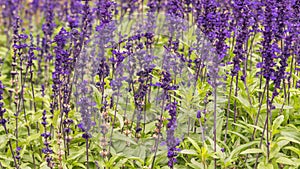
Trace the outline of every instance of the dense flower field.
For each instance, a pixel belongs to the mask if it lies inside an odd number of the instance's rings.
[[[176,168],[213,169],[299,169],[300,163],[300,0],[151,0],[0,0],[0,39],[0,169],[10,168],[25,169],[81,169],[125,169],[129,168],[154,169]]]

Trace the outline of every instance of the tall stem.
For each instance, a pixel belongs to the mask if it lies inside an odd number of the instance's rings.
[[[213,131],[214,137],[214,152],[216,152],[216,131],[217,115],[216,109],[217,107],[217,88],[216,79],[214,79],[214,127]],[[217,160],[218,159],[214,158],[214,168],[216,169],[217,167]]]
[[[15,156],[14,153],[10,139],[9,138],[8,143],[9,147],[12,154],[12,155],[14,162],[16,168],[19,169],[19,165],[18,164]],[[4,129],[7,136],[9,134],[5,124],[3,124]]]
[[[266,125],[266,133],[267,149],[267,160],[269,161],[270,148],[269,141],[269,118],[271,118],[270,114],[269,103],[269,81],[268,78],[266,83],[267,87],[266,89],[267,91],[266,100],[267,110]]]
[[[234,124],[236,121],[237,115],[237,111],[236,98],[234,101]],[[238,77],[239,77],[237,72],[236,78],[235,91],[235,97],[239,96],[238,95],[238,89],[237,91],[238,87]]]
[[[155,142],[155,149],[154,156],[152,161],[151,168],[152,169],[154,168],[155,161],[158,148],[158,145],[160,140],[160,136],[161,132],[160,132],[162,124],[162,118],[164,110],[165,97],[166,93],[164,91],[163,97],[162,108],[161,112],[158,126],[159,130],[158,135],[157,133],[157,138]]]
[[[116,120],[117,107],[119,102],[119,98],[120,90],[119,88],[117,94],[118,95],[117,98],[116,107],[114,113],[114,117],[112,125],[110,137],[109,151],[109,153],[112,145],[112,139],[114,127]]]
[[[88,141],[88,137],[86,139],[86,165],[87,169],[89,169],[89,162],[88,149],[89,145]],[[88,133],[86,133],[87,137],[88,135]]]
[[[264,96],[266,91],[267,85],[265,85],[263,92],[261,95],[260,100],[259,98],[260,102],[257,115],[255,121],[254,125],[256,126],[258,122],[258,120],[260,113],[262,105],[263,99]],[[254,140],[254,137],[256,132],[256,128],[254,128],[254,131],[253,131],[251,139]]]
[[[227,110],[226,121],[226,125],[225,134],[224,143],[226,143],[228,130],[228,122],[230,111],[230,102],[232,90],[233,82],[233,76],[234,78],[233,74],[231,77],[230,88],[228,102]]]

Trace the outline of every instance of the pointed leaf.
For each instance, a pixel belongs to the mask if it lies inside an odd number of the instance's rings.
[[[262,150],[261,149],[253,148],[252,149],[248,149],[240,153],[241,154],[255,154],[262,153]]]

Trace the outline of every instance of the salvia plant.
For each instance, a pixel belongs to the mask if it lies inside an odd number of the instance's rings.
[[[78,169],[82,168],[93,169],[163,169],[168,168],[221,169],[296,169],[300,167],[300,33],[300,0],[222,0],[26,0],[1,0],[0,5],[0,123],[0,168],[35,169]]]

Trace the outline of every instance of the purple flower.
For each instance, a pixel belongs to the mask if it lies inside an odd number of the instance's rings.
[[[251,5],[252,5],[250,1],[242,0],[234,0],[232,5],[233,9],[234,20],[235,30],[234,29],[236,43],[234,48],[234,52],[235,56],[233,60],[233,68],[231,72],[233,77],[234,76],[238,76],[238,73],[240,69],[241,62],[242,62],[247,58],[245,57],[246,51],[244,44],[247,42],[250,35],[251,30],[249,30],[253,27],[254,21],[254,15],[252,11],[251,10]]]
[[[91,128],[93,125],[92,120],[91,122],[91,117],[92,109],[91,111],[92,106],[94,106],[93,102],[87,96],[89,91],[88,90],[85,86],[87,83],[86,81],[83,81],[80,86],[80,92],[82,96],[77,103],[78,104],[80,108],[81,118],[82,118],[81,125],[79,126],[81,129],[83,131],[87,133]]]
[[[198,109],[196,117],[199,119],[200,117],[201,119],[201,111],[199,110]]]
[[[21,157],[20,156],[21,147],[16,147],[16,159],[19,160],[20,160]]]
[[[46,0],[43,9],[44,7],[44,12],[45,22],[42,26],[42,29],[46,37],[47,36],[49,39],[52,36],[54,29],[56,26],[56,24],[54,22],[54,7],[55,7],[53,2],[55,1],[50,0]]]
[[[267,3],[266,8],[264,12],[264,18],[263,22],[264,30],[262,31],[264,40],[262,42],[263,49],[261,50],[263,60],[262,61],[262,68],[260,74],[262,74],[265,79],[270,80],[274,75],[275,71],[274,67],[276,63],[275,62],[276,57],[277,59],[276,53],[279,49],[277,43],[272,40],[276,38],[275,34],[277,34],[278,28],[277,29],[277,24],[278,24],[274,18],[277,18],[278,14],[278,10],[277,9],[275,0],[268,0]]]
[[[182,1],[174,0],[170,0],[168,1],[167,2],[167,7],[166,5],[167,11],[167,15],[166,17],[169,30],[171,36],[172,38],[174,34],[177,33],[175,39],[176,39],[181,35],[180,33],[184,30],[186,30],[186,28],[184,17],[185,12],[184,9],[184,4]]]
[[[129,11],[129,17],[130,15],[130,18],[134,11],[136,11],[138,8],[138,0],[121,0],[120,4],[122,12],[122,14],[127,13],[125,12]]]
[[[206,57],[206,62],[211,62],[208,66],[209,72],[208,77],[208,81],[213,87],[217,87],[220,84],[217,79],[220,79],[219,72],[219,68],[225,56],[226,56],[228,47],[225,40],[230,37],[231,31],[230,22],[230,14],[224,4],[227,2],[220,2],[213,0],[202,0],[194,4],[197,10],[196,15],[196,22],[199,28],[211,44],[213,48],[207,53],[213,53],[208,57]]]
[[[167,157],[169,158],[168,165],[171,168],[173,168],[174,163],[176,163],[177,162],[176,157],[180,149],[176,147],[179,146],[180,142],[180,140],[174,136],[175,132],[175,130],[177,127],[177,114],[176,110],[177,108],[177,104],[176,102],[172,102],[168,104],[167,104],[165,108],[167,110],[168,110],[170,117],[168,120],[169,121],[167,125],[167,136],[166,141],[168,149],[168,152]]]
[[[4,90],[5,87],[2,83],[2,81],[0,81],[0,122],[3,127],[6,128],[6,124],[7,120],[4,118],[4,114],[6,111],[7,110],[3,107],[4,105],[3,101],[2,103]]]
[[[46,133],[43,133],[40,135],[46,139],[50,137],[52,135],[48,132],[44,132]]]
[[[42,120],[44,120],[40,123],[44,126],[44,129],[48,123],[47,124],[46,118],[47,120],[46,114],[46,110],[44,110],[42,114]]]
[[[53,115],[54,110],[58,105],[56,104],[59,104],[55,101],[58,96],[59,96],[60,92],[64,86],[63,81],[63,77],[69,75],[71,71],[70,68],[70,64],[72,60],[70,58],[70,54],[65,48],[67,41],[69,38],[69,33],[63,28],[61,28],[60,32],[55,36],[54,41],[56,42],[57,46],[56,46],[54,51],[56,55],[55,57],[55,61],[54,66],[55,64],[55,69],[52,74],[53,86],[52,84],[53,97],[53,101],[51,104],[51,112]]]

